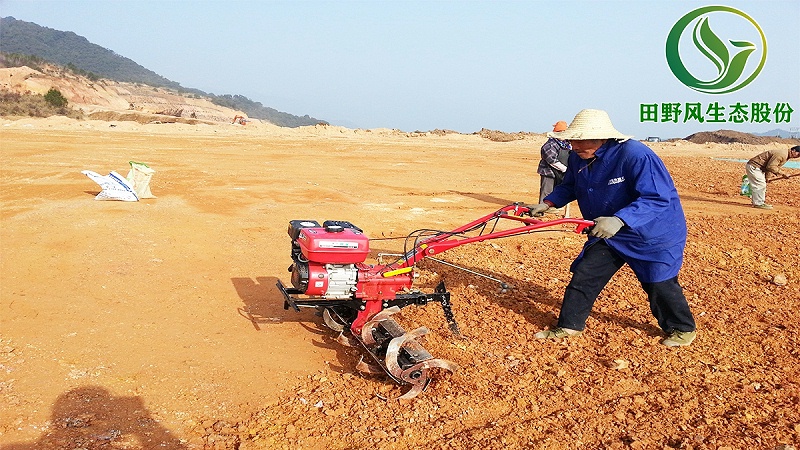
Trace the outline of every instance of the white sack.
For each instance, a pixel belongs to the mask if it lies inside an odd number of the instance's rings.
[[[113,171],[106,176],[101,175],[95,172],[89,170],[85,170],[81,172],[98,184],[102,189],[100,193],[95,197],[95,200],[110,200],[133,201],[138,201],[139,199],[133,189],[133,185],[119,174]]]
[[[151,192],[149,185],[151,179],[155,171],[147,166],[146,164],[133,161],[130,161],[131,168],[127,176],[127,180],[133,187],[133,189],[139,199],[145,199],[156,198]]]

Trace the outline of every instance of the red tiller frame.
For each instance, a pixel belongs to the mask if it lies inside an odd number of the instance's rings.
[[[566,218],[544,221],[522,215],[530,209],[519,204],[512,204],[448,232],[438,232],[434,235],[421,239],[412,250],[408,251],[396,262],[378,266],[360,265],[360,276],[359,287],[356,296],[365,302],[351,326],[353,333],[359,334],[364,324],[383,309],[384,300],[394,298],[398,292],[412,285],[412,275],[403,269],[410,268],[423,259],[462,245],[494,239],[527,234],[546,228],[567,224],[575,225],[574,233],[581,233],[596,224],[592,221],[575,218]],[[459,236],[460,234],[473,231],[483,227],[491,221],[508,220],[519,222],[522,226],[470,237]]]

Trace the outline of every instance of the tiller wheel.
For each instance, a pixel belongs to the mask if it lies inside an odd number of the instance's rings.
[[[447,360],[434,358],[416,339],[430,332],[423,326],[408,333],[390,317],[401,310],[398,306],[393,306],[378,313],[363,326],[359,339],[362,345],[378,364],[379,368],[386,372],[398,383],[412,385],[411,389],[398,398],[404,400],[414,398],[425,389],[430,381],[429,374],[429,368],[439,368],[454,372],[458,369],[457,365]],[[377,373],[375,366],[364,363],[363,358],[356,368],[367,373]]]

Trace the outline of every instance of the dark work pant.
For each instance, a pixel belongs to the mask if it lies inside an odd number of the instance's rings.
[[[602,240],[600,240],[585,250],[582,260],[575,266],[572,278],[566,290],[557,326],[577,330],[583,330],[596,298],[612,277],[626,262]],[[682,331],[695,331],[695,322],[678,280],[674,278],[656,283],[640,283],[648,296],[651,311],[663,331],[668,334],[675,330]]]

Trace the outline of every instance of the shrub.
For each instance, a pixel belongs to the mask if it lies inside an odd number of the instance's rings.
[[[54,88],[51,88],[44,96],[45,101],[52,106],[58,108],[62,108],[67,107],[68,101],[61,93],[61,92]]]
[[[74,110],[65,106],[57,107],[45,99],[43,95],[24,94],[20,94],[9,92],[0,92],[0,116],[16,116],[47,117],[55,115],[62,115],[76,119],[83,119],[83,112]]]

